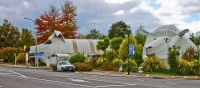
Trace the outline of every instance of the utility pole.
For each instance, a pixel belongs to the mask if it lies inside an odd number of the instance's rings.
[[[36,30],[36,35],[35,48],[35,53],[37,53],[37,32]],[[35,56],[35,67],[37,63],[37,68],[38,66],[38,56]],[[35,25],[35,21],[32,19],[24,17],[26,18],[23,18],[34,22],[34,26]]]
[[[129,47],[130,49],[129,44],[129,35],[131,34],[130,27],[129,25],[128,27],[127,33],[128,37],[128,50],[127,48],[128,54],[128,58],[127,56],[128,60],[128,76],[130,73],[130,67],[129,54]]]

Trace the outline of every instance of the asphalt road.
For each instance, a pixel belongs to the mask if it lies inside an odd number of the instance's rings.
[[[93,75],[79,73],[67,72],[54,72],[46,70],[28,69],[19,68],[5,67],[0,67],[0,88],[200,88],[200,80],[196,80],[176,79],[162,79],[142,78],[122,77],[105,76]]]

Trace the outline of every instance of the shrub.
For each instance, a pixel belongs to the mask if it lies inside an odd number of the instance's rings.
[[[46,66],[46,63],[42,62],[44,61],[39,60],[39,62],[38,66]]]
[[[16,62],[21,64],[26,62],[25,61],[26,58],[24,53],[19,53],[17,57],[16,58]]]
[[[151,72],[158,71],[162,69],[166,69],[166,67],[163,61],[158,58],[158,57],[154,55],[151,55],[147,57],[141,65],[143,67],[143,71],[146,72]]]
[[[177,59],[178,59],[180,54],[179,51],[180,47],[179,46],[175,46],[175,45],[171,47],[168,49],[168,63],[170,67],[171,71],[172,70],[174,69],[176,72],[177,66]]]
[[[75,70],[78,71],[92,71],[92,66],[91,68],[90,64],[77,62],[75,64],[74,62]]]
[[[98,66],[103,66],[101,65],[107,61],[106,58],[102,57],[98,58],[98,59],[96,63]]]
[[[130,72],[137,72],[138,70],[138,66],[136,62],[134,61],[136,60],[129,59],[130,68]],[[126,62],[124,64],[124,71],[128,71],[128,60],[126,60]]]
[[[126,64],[122,61],[122,59],[115,58],[112,62],[114,64],[118,66]]]
[[[72,64],[78,62],[83,63],[85,61],[86,57],[82,54],[78,53],[79,54],[73,55],[70,59],[70,61]]]
[[[193,67],[194,71],[194,74],[198,74],[199,72],[199,67],[200,65],[198,60],[194,60],[191,62],[195,65]]]
[[[117,57],[116,53],[113,51],[106,51],[105,56],[108,60],[112,61],[113,59]]]
[[[116,70],[116,66],[110,61],[105,61],[107,62],[103,63],[102,68],[103,66],[103,70],[109,71],[113,71]],[[117,68],[118,68],[118,67],[117,66]]]
[[[178,59],[177,64],[177,68],[176,73],[182,75],[191,75],[195,74],[195,70],[191,68],[195,67],[194,66],[194,63],[193,62],[189,62],[183,59]]]

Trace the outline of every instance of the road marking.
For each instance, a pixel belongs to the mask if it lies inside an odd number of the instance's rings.
[[[78,86],[86,87],[90,88],[94,88],[94,86],[83,85],[79,84],[71,83],[59,81],[50,80],[37,78],[31,77],[26,77],[28,78],[38,80],[44,81],[57,83],[64,84],[68,84]]]
[[[92,80],[96,81],[107,82],[120,84],[129,85],[137,85],[135,84],[129,83],[125,83],[112,81],[103,80],[97,79],[92,79],[82,78],[80,79]],[[66,77],[73,78],[70,76],[64,76],[60,75],[56,75],[55,76],[62,77]]]
[[[70,79],[71,81],[80,82],[89,82],[84,80],[79,79],[67,78],[65,79]],[[91,83],[90,81],[89,83]]]
[[[14,71],[10,70],[8,71],[10,71],[23,77],[25,78],[27,77],[23,75]]]
[[[135,79],[139,81],[143,81],[145,80],[139,79]]]
[[[0,88],[2,87],[1,85]]]
[[[167,82],[166,83],[171,84],[175,84],[177,83]]]
[[[116,87],[119,86],[117,87],[122,86],[120,87],[125,86],[130,86],[128,85],[108,85],[106,86],[96,86],[93,88],[97,88],[110,87]]]
[[[6,70],[4,69],[0,69],[1,70]]]

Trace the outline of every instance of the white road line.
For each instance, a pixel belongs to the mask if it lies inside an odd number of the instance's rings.
[[[85,82],[92,83],[84,80],[78,79],[69,78],[65,78],[75,82]]]
[[[2,87],[1,85],[0,88]]]
[[[0,69],[1,70],[6,70],[4,69]]]
[[[120,87],[125,86],[130,86],[128,85],[107,85],[105,86],[96,86],[93,88],[97,88],[110,87],[116,87],[119,86],[117,87],[122,86]]]
[[[139,79],[135,79],[139,81],[143,81],[145,80]]]
[[[81,78],[82,79],[91,80],[98,81],[107,82],[119,84],[132,85],[137,85],[135,84],[129,83],[125,83],[112,81],[103,80],[97,79],[93,79]],[[62,77],[66,77],[73,78],[70,76],[64,76],[60,75],[56,75],[55,76]]]
[[[23,77],[25,78],[27,77],[23,75],[14,71],[10,70],[8,71],[10,71]]]
[[[71,83],[58,81],[50,80],[37,78],[30,77],[26,77],[28,78],[38,80],[44,81],[57,83],[64,84],[68,84],[77,86],[81,86],[90,88],[94,88],[94,86],[83,85],[79,84]]]
[[[166,83],[171,84],[175,84],[177,83],[167,82]]]

